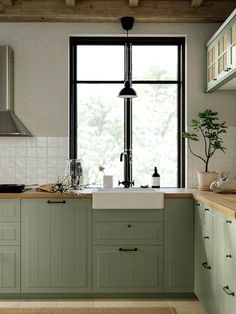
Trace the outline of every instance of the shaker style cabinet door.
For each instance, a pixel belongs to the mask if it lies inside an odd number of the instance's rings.
[[[91,203],[89,200],[55,199],[48,200],[44,199],[36,200],[22,200],[22,280],[22,292],[78,292],[89,291],[91,288],[91,256],[92,252],[91,233]]]
[[[164,290],[168,292],[193,292],[194,279],[193,272],[193,254],[194,250],[193,237],[194,232],[193,209],[193,203],[192,199],[165,199],[164,220]]]

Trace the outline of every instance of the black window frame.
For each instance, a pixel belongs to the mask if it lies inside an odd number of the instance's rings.
[[[76,55],[76,47],[79,45],[124,45],[127,43],[132,43],[132,45],[166,45],[164,46],[173,45],[178,46],[178,59],[177,80],[132,80],[132,84],[141,84],[146,83],[153,84],[177,84],[178,89],[177,94],[177,142],[178,149],[177,154],[177,163],[178,167],[177,176],[177,187],[181,188],[185,187],[185,143],[182,134],[185,129],[185,37],[138,37],[134,36],[124,37],[97,37],[71,36],[69,39],[69,158],[77,158],[77,102],[77,84],[80,83],[92,84],[96,83],[101,84],[108,83],[123,84],[125,80],[117,81],[106,81],[102,80],[96,81],[78,81],[76,75],[77,64]]]

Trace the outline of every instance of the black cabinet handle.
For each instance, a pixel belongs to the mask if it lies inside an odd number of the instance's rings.
[[[227,294],[231,296],[235,296],[235,293],[230,290],[229,287],[230,286],[225,286],[224,288],[223,286],[223,291]]]
[[[131,249],[129,248],[119,248],[119,251],[127,252],[131,251],[131,252],[139,250],[136,248]]]
[[[200,203],[196,203],[196,206],[200,206]]]
[[[226,257],[227,258],[232,258],[232,255],[231,254],[227,254]]]
[[[128,224],[128,228],[131,228],[131,224]]]
[[[65,200],[59,201],[52,201],[48,200],[47,203],[50,204],[64,204],[67,202]]]
[[[204,268],[211,270],[211,266],[209,266],[207,262],[203,262],[202,265]]]
[[[204,239],[209,239],[209,236],[204,236]]]
[[[209,208],[205,208],[205,211],[209,211]]]
[[[232,221],[230,220],[226,220],[226,223],[232,223]]]

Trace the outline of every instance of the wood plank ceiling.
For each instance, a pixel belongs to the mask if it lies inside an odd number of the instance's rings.
[[[0,21],[13,22],[29,22],[34,21],[67,22],[111,22],[118,21],[123,16],[133,16],[137,22],[194,22],[198,23],[205,22],[223,22],[227,17],[236,7],[236,0],[230,0],[223,1],[219,0],[166,0],[0,0]]]

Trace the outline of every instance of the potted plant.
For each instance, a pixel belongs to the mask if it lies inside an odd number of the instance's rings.
[[[198,113],[198,119],[192,119],[192,124],[193,132],[183,132],[183,136],[187,141],[190,152],[196,157],[200,159],[205,165],[204,171],[197,172],[198,180],[199,183],[198,188],[201,190],[209,190],[210,183],[217,179],[218,173],[214,171],[209,171],[209,163],[210,159],[218,149],[224,153],[226,149],[223,145],[223,141],[221,135],[226,132],[227,127],[224,122],[220,123],[218,116],[217,118],[218,113],[213,111],[207,108],[205,111]],[[203,155],[194,152],[191,146],[191,141],[195,142],[200,140],[200,137],[203,138],[204,151]]]

